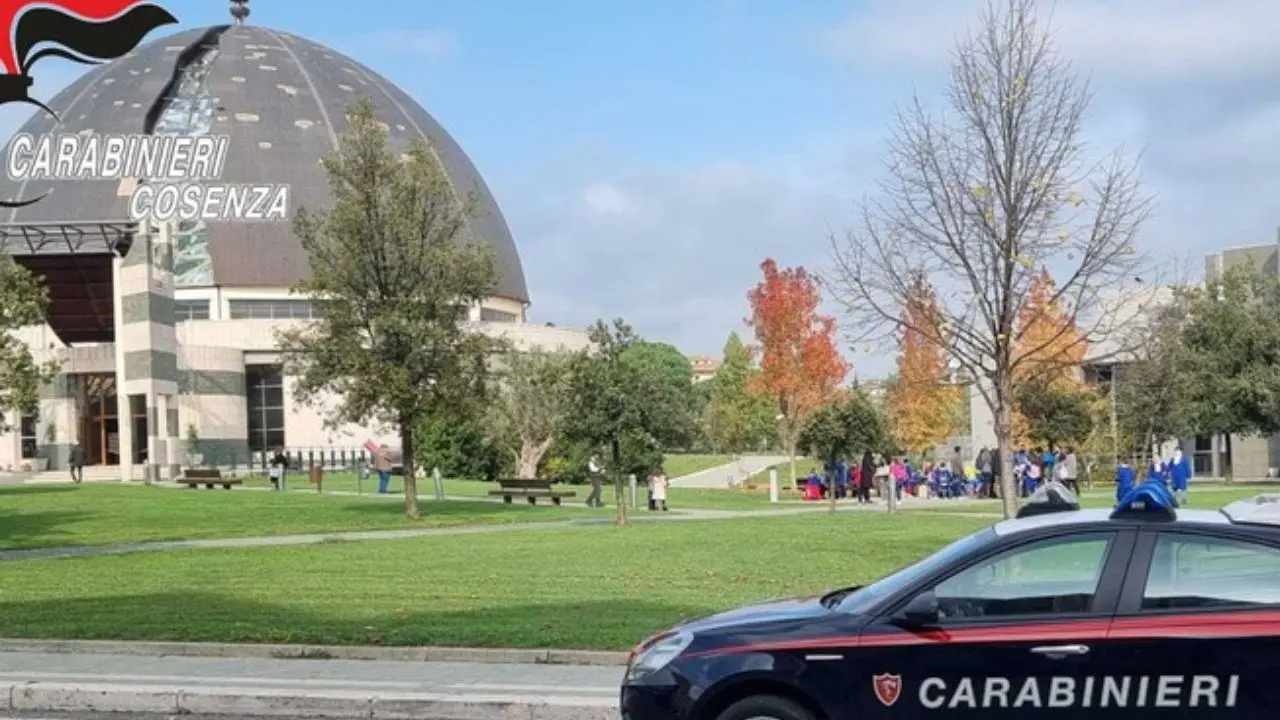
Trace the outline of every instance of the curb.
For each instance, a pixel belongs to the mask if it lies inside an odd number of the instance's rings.
[[[48,683],[0,684],[0,710],[18,713],[44,712],[67,713],[125,713],[151,715],[191,715],[198,716],[363,718],[385,720],[614,720],[618,712],[616,700],[571,696],[551,698],[424,694],[374,694],[352,691],[324,690],[310,691],[224,687],[207,687],[195,690],[149,685],[79,685]]]
[[[627,652],[556,649],[500,649],[478,648],[344,646],[171,642],[133,642],[102,640],[0,639],[0,652],[68,654],[96,654],[162,657],[166,656],[319,660],[368,660],[375,661],[574,665],[597,666],[624,666],[627,661]]]

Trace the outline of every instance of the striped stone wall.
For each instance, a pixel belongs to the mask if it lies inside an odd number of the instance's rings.
[[[178,392],[179,377],[173,289],[173,233],[169,223],[161,223],[139,233],[126,257],[116,262],[115,281],[116,334],[115,347],[121,418],[131,417],[129,396],[145,397],[148,433],[146,477],[154,480],[171,479],[177,475],[180,449],[176,440],[179,436],[178,408],[175,399]],[[133,464],[131,423],[121,423],[121,470],[131,477]]]
[[[246,462],[248,457],[247,409],[245,387],[244,353],[238,349],[219,347],[182,345],[179,349],[179,377],[178,422],[185,457],[193,451],[187,444],[189,429],[194,428],[198,437],[198,451],[205,465],[227,465]]]

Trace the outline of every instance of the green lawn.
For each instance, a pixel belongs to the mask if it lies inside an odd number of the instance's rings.
[[[741,489],[709,489],[681,488],[679,479],[673,480],[668,493],[668,506],[674,509],[769,509],[766,477],[766,486],[752,491]],[[325,493],[374,493],[377,485],[376,477],[359,481],[355,472],[329,472],[325,474],[321,490]],[[462,479],[444,479],[445,494],[450,497],[473,498],[487,498],[489,492],[498,488],[496,483]],[[288,476],[286,487],[293,493],[315,494],[315,488],[302,473]],[[577,493],[574,497],[564,501],[570,505],[583,503],[590,490],[589,485],[555,485],[552,489]],[[246,487],[269,487],[269,480],[264,476],[252,476],[245,478]],[[419,495],[431,496],[435,490],[430,478],[419,484]],[[390,492],[398,494],[403,492],[403,478],[391,477]],[[610,485],[605,488],[604,499],[607,504],[613,505],[613,489]],[[641,505],[645,504],[646,492],[644,485],[640,483],[637,494]],[[789,497],[784,489],[783,497]]]
[[[645,636],[681,620],[764,599],[817,593],[828,588],[874,579],[986,524],[982,520],[942,516],[813,515],[809,516],[541,530],[518,533],[232,550],[200,550],[0,563],[0,636],[11,637],[522,647],[628,648]]]
[[[143,541],[216,538],[377,529],[394,529],[540,521],[588,516],[586,508],[532,507],[475,501],[422,502],[422,518],[412,522],[403,517],[401,503],[395,499],[324,495],[305,492],[285,493],[176,489],[128,485],[0,487],[0,550],[56,546],[96,545]]]

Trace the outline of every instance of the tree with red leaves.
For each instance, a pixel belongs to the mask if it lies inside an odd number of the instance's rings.
[[[758,346],[752,349],[760,360],[760,373],[754,379],[753,390],[776,403],[779,423],[779,434],[790,456],[792,483],[796,478],[795,454],[800,432],[810,414],[830,399],[851,368],[839,353],[835,340],[835,318],[818,313],[821,296],[818,280],[801,267],[780,269],[772,258],[761,263],[764,279],[747,294],[753,315],[746,322],[753,329]]]

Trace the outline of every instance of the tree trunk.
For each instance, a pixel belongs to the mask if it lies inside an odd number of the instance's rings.
[[[993,392],[996,406],[994,410],[995,430],[1000,461],[1000,486],[1002,509],[1005,519],[1014,518],[1018,509],[1018,484],[1012,469],[1013,440],[1012,435],[1012,402],[1013,392],[1011,379],[1006,372],[997,378]]]
[[[552,443],[552,438],[547,438],[543,443],[530,439],[523,439],[518,457],[518,477],[531,479],[537,477],[537,471],[541,460]]]
[[[830,457],[831,476],[828,484],[830,500],[830,512],[833,513],[837,512],[837,504],[836,491],[837,483],[836,454],[833,450]]]
[[[796,452],[795,441],[789,438],[786,442],[787,449],[789,458],[791,486],[794,488],[797,484],[797,475]]]
[[[1225,446],[1225,462],[1220,461],[1224,469],[1224,479],[1227,484],[1232,483],[1234,475],[1232,445],[1232,437],[1230,433],[1224,434]]]
[[[614,438],[611,442],[611,466],[614,479],[616,508],[615,515],[615,524],[622,525],[627,525],[627,512],[621,470],[621,457],[620,442],[618,438]]]
[[[420,517],[414,458],[413,429],[414,423],[402,417],[400,423],[400,436],[402,455],[404,498],[404,510],[407,518],[416,519]]]

